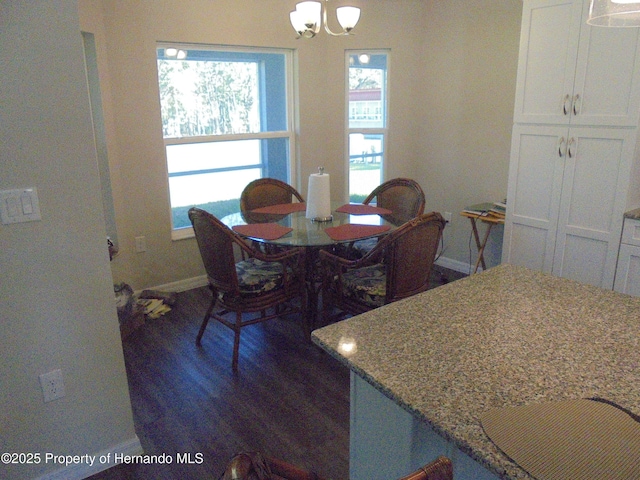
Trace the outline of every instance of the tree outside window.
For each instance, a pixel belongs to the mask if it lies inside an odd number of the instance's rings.
[[[215,48],[188,48],[171,45],[162,45],[157,50],[157,60],[163,136],[166,150],[167,168],[174,238],[183,236],[177,231],[191,226],[187,214],[189,208],[196,206],[209,211],[220,218],[239,209],[240,193],[246,184],[258,178],[269,176],[288,182],[290,175],[290,151],[293,134],[289,119],[287,85],[292,84],[287,79],[290,53],[267,51],[260,49],[235,50]]]

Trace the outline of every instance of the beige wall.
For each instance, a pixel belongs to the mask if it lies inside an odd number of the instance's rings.
[[[94,454],[114,448],[140,447],[134,430],[108,258],[97,167],[76,2],[71,1],[42,0],[37,2],[0,2],[0,109],[0,189],[37,187],[42,221],[0,226],[0,324],[2,328],[0,341],[0,452],[39,453],[42,461],[29,465],[0,465],[0,476],[4,479],[26,479],[59,470],[61,466],[45,461],[45,454],[70,455]],[[44,404],[38,376],[56,369],[62,369],[66,397]],[[58,478],[81,478],[82,467]]]
[[[522,1],[458,0],[429,2],[423,52],[425,63],[422,77],[425,81],[418,177],[434,210],[453,212],[453,222],[445,229],[445,257],[464,263],[475,263],[475,243],[470,256],[470,221],[457,214],[466,206],[480,202],[503,200],[507,194],[507,182],[522,7]],[[485,255],[489,267],[500,263],[503,226],[494,228]]]
[[[160,120],[155,53],[156,41],[277,47],[296,49],[299,159],[293,183],[304,193],[308,175],[322,164],[332,176],[332,196],[337,200],[345,199],[346,181],[344,159],[344,52],[348,49],[389,49],[390,127],[386,177],[408,176],[418,179],[427,194],[427,209],[454,212],[454,220],[447,230],[444,257],[455,267],[468,265],[470,225],[456,214],[467,204],[505,198],[521,7],[520,0],[366,0],[349,2],[362,7],[362,17],[355,36],[334,38],[322,33],[314,40],[296,40],[287,16],[296,3],[290,0],[188,0],[178,3],[168,0],[112,1],[80,0],[81,28],[95,34],[105,95],[108,143],[121,254],[111,263],[115,280],[129,283],[137,289],[184,281],[204,274],[193,239],[171,241],[168,189]],[[136,254],[134,237],[146,236],[147,252]],[[489,252],[490,262],[498,263],[500,240],[495,240],[496,253]]]

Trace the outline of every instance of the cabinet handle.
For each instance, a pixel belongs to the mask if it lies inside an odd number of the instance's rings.
[[[572,137],[568,142],[567,147],[567,153],[569,158],[574,158],[576,153],[572,147],[576,145],[576,141],[575,138]]]
[[[578,115],[580,111],[581,103],[581,99],[579,94],[577,94],[574,96],[573,103],[573,113],[574,115]]]
[[[568,105],[569,101],[570,102],[571,97],[568,93],[564,98],[563,105],[563,113],[565,116],[569,114]]]
[[[565,139],[566,138],[562,137],[559,139],[558,146],[558,154],[560,158],[564,157],[565,153]]]

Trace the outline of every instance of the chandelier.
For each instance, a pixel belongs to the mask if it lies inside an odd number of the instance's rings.
[[[360,16],[360,8],[348,6],[338,7],[336,11],[338,22],[342,28],[342,32],[336,33],[332,32],[329,27],[327,21],[327,7],[322,8],[322,3],[318,1],[304,1],[296,4],[296,9],[290,13],[290,17],[291,23],[299,38],[313,38],[319,31],[322,23],[326,32],[333,36],[350,35],[352,30],[356,25]],[[324,0],[326,4],[329,0]]]
[[[618,27],[640,27],[640,1],[622,0],[591,0],[587,23],[593,26]]]

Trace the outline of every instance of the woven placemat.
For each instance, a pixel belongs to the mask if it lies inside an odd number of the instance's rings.
[[[580,399],[501,408],[485,412],[480,419],[485,432],[498,448],[534,477],[540,480],[621,480],[640,479],[640,423],[623,410],[607,403],[585,399]]]

